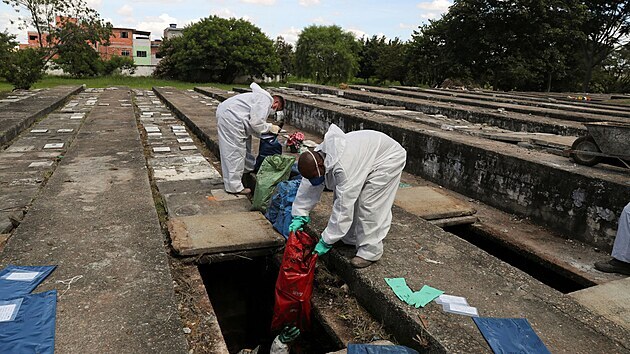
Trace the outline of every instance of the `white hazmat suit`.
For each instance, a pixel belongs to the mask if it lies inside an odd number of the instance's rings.
[[[381,258],[383,251],[383,240],[390,229],[392,216],[391,210],[404,166],[406,162],[406,152],[400,144],[383,133],[369,130],[357,131],[346,134],[333,123],[325,135],[324,140],[315,150],[325,152],[325,183],[314,187],[307,178],[303,178],[297,193],[292,209],[292,216],[307,216],[319,200],[325,186],[335,193],[332,213],[327,226],[321,237],[326,243],[331,245],[340,240],[357,248],[357,256],[370,261],[375,261]]]
[[[612,257],[618,260],[623,262],[630,263],[630,202],[624,208],[620,217],[619,220],[617,232],[612,252]]]
[[[255,158],[252,154],[252,135],[258,136],[269,131],[272,124],[266,122],[267,117],[274,113],[272,107],[273,97],[254,82],[250,86],[252,92],[240,94],[227,99],[218,106],[216,111],[218,136],[221,162],[225,190],[230,193],[240,193],[244,188],[242,181],[242,174],[254,170]]]

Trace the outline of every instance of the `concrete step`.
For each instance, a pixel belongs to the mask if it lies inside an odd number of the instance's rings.
[[[12,264],[34,265],[53,264],[58,266],[54,273],[41,284],[37,291],[57,289],[59,293],[57,308],[56,351],[62,353],[107,352],[135,352],[187,353],[188,349],[174,297],[173,282],[163,244],[164,240],[151,193],[142,145],[136,126],[133,107],[119,105],[119,99],[131,100],[130,90],[120,88],[107,90],[99,96],[99,103],[106,103],[110,106],[95,105],[73,144],[7,245],[0,259],[1,265]]]
[[[630,277],[614,281],[575,292],[570,294],[575,299],[581,304],[594,312],[623,327],[626,331],[630,331]]]

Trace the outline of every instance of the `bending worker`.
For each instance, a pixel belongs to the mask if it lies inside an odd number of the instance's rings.
[[[300,229],[310,221],[309,213],[318,202],[325,186],[335,192],[332,214],[314,251],[320,255],[325,253],[340,239],[343,243],[356,246],[357,252],[351,263],[355,268],[365,268],[381,258],[383,251],[383,241],[390,228],[392,216],[391,210],[404,166],[406,162],[406,152],[401,145],[388,136],[380,132],[368,130],[357,131],[346,134],[338,127],[332,123],[322,142],[314,151],[308,151],[300,155],[298,162],[298,168],[303,177],[292,207],[293,219],[289,229],[293,231]]]
[[[630,202],[624,208],[620,217],[617,232],[612,251],[612,258],[607,261],[598,262],[594,264],[596,269],[603,272],[624,274],[630,276]]]
[[[259,136],[264,133],[278,134],[281,128],[266,121],[267,117],[284,108],[284,99],[278,95],[272,96],[255,83],[251,83],[250,87],[253,91],[231,97],[219,104],[216,111],[219,146],[225,192],[236,194],[248,194],[252,191],[242,185],[242,173],[253,171],[255,163],[255,158],[252,154],[252,135]]]

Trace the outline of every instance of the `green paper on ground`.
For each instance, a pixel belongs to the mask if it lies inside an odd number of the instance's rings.
[[[407,298],[407,303],[416,307],[416,308],[425,306],[436,298],[445,292],[427,285],[424,285],[420,291],[415,292]]]
[[[407,299],[413,294],[412,290],[408,286],[404,278],[383,278],[386,282],[394,292],[398,298],[402,301],[407,302]]]

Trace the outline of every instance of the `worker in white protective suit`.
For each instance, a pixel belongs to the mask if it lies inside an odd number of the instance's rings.
[[[595,268],[603,272],[614,273],[618,273],[630,276],[630,202],[624,208],[620,217],[617,232],[612,251],[612,258],[608,261],[595,263]]]
[[[368,130],[357,131],[346,134],[333,123],[325,135],[323,143],[311,151],[303,152],[298,161],[298,168],[303,177],[292,207],[293,220],[290,226],[291,231],[299,230],[310,221],[309,213],[318,202],[325,187],[335,192],[332,214],[319,242],[315,248],[315,252],[320,255],[326,253],[338,240],[356,247],[357,253],[350,263],[357,268],[364,268],[381,258],[383,251],[383,241],[390,228],[392,216],[391,210],[404,166],[406,162],[406,152],[401,145],[388,136],[380,132]]]
[[[219,104],[216,111],[218,136],[221,162],[225,191],[234,194],[250,194],[251,190],[243,187],[242,180],[243,173],[253,171],[255,163],[255,158],[252,154],[252,135],[259,136],[264,133],[278,134],[281,127],[266,122],[266,119],[277,111],[282,111],[284,107],[284,99],[278,95],[272,96],[255,83],[251,83],[250,87],[252,91],[231,97]]]

